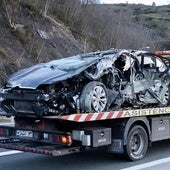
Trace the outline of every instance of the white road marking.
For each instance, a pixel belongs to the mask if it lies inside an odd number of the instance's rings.
[[[123,170],[140,170],[146,168],[147,168],[161,164],[165,163],[170,162],[170,157],[166,157],[168,158],[165,158],[157,160],[142,164],[134,166],[128,168],[120,169]]]
[[[10,151],[0,152],[0,156],[4,156],[16,154],[23,153],[22,151],[18,151],[12,150]]]
[[[21,151],[13,150],[9,150],[11,151],[0,152],[0,157],[3,156],[11,155],[15,154],[24,153]],[[8,126],[12,126],[15,124],[12,122],[8,122],[10,123],[0,123],[0,125]]]
[[[10,125],[14,125],[14,123],[0,123],[0,125],[3,125],[5,126],[8,125],[6,126]]]

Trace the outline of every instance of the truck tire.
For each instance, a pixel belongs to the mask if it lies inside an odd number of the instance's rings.
[[[141,159],[144,157],[147,151],[148,147],[148,136],[145,129],[141,126],[140,125],[136,125],[132,127],[129,132],[127,138],[127,143],[124,147],[124,154],[125,158],[129,160],[134,161]]]
[[[106,88],[104,84],[96,81],[94,81],[87,84],[82,91],[80,98],[80,107],[82,112],[101,112],[105,110],[107,105],[107,93]]]

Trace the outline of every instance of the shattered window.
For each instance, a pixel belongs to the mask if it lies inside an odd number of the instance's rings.
[[[152,58],[150,57],[145,57],[144,60],[144,65],[150,64],[154,64],[154,62]]]
[[[156,66],[160,72],[164,72],[166,69],[166,67],[164,63],[158,58],[156,60]]]
[[[150,69],[148,68],[156,68],[155,65],[154,58],[146,56],[145,58],[144,56],[144,64],[143,62],[144,68]]]
[[[162,61],[162,60],[156,57],[147,56],[145,58],[144,56],[144,61],[143,65],[144,63],[144,68],[149,68],[147,69],[151,68],[156,69],[161,72],[164,72],[166,70],[166,66]]]

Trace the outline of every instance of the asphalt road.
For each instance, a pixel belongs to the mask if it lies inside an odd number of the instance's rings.
[[[107,153],[96,151],[91,152],[87,151],[87,152],[70,155],[59,157],[55,157],[36,154],[28,153],[12,153],[8,150],[0,149],[0,170],[136,170],[140,169],[147,170],[169,170],[170,164],[170,150],[169,143],[170,145],[170,140],[166,140],[168,141],[163,141],[155,143],[153,145],[149,150],[145,158],[142,160],[135,162],[129,162],[115,155]]]

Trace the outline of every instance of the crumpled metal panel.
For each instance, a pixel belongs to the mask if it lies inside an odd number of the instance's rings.
[[[14,88],[15,87],[31,89],[35,89],[40,85],[46,84],[50,84],[56,82],[65,80],[74,76],[80,73],[93,64],[97,61],[97,57],[82,58],[79,56],[73,56],[75,57],[71,57],[58,60],[55,60],[47,63],[36,65],[20,71],[10,77],[7,82],[6,87],[10,87]]]

